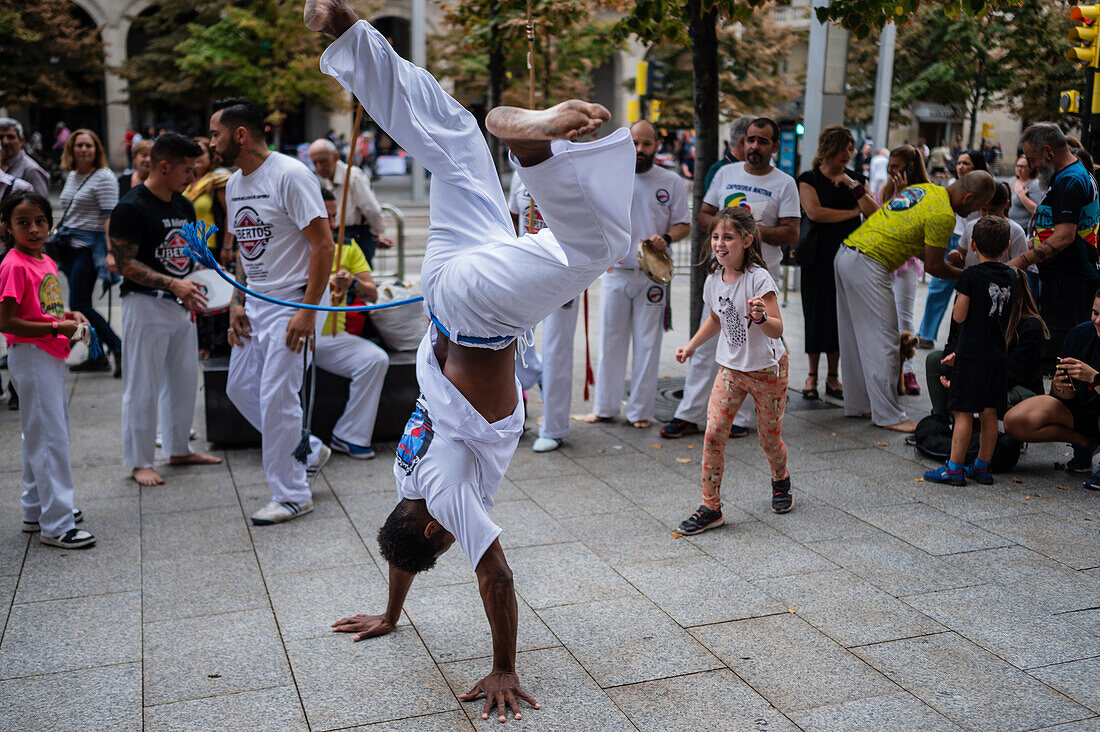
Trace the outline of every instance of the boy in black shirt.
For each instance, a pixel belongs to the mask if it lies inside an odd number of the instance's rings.
[[[966,475],[983,484],[993,484],[989,462],[992,458],[997,436],[997,411],[1005,406],[1007,387],[1006,332],[1016,278],[1012,269],[998,261],[1009,245],[1011,230],[1007,219],[987,215],[975,224],[972,235],[973,246],[979,258],[979,264],[965,270],[955,283],[957,295],[953,310],[953,320],[960,325],[955,353],[944,362],[955,367],[948,393],[948,408],[954,412],[954,426],[950,459],[940,468],[924,472],[925,480],[959,486],[966,485]],[[979,452],[974,464],[964,466],[966,451],[970,442],[975,411],[980,413],[981,431]]]

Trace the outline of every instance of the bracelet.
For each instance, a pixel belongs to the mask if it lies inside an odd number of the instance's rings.
[[[51,324],[52,335],[55,336],[59,335],[58,321],[52,321]]]
[[[751,320],[752,324],[760,325],[767,321],[768,317],[766,311],[765,311],[761,319],[759,320]]]
[[[858,199],[863,197],[866,193],[866,189],[863,184],[859,184],[851,189],[854,196]]]
[[[659,236],[666,242],[666,246],[670,246],[673,242],[672,243],[672,239],[668,233],[664,233]]]

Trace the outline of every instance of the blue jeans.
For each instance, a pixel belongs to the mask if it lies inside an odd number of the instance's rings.
[[[918,333],[920,338],[935,341],[944,315],[950,303],[954,289],[954,281],[930,277],[928,287],[928,295],[924,314]]]
[[[105,348],[117,354],[121,352],[121,341],[108,322],[93,306],[93,296],[97,278],[96,250],[101,244],[105,259],[105,235],[103,231],[98,232],[70,229],[66,234],[82,242],[95,242],[90,246],[66,246],[61,266],[69,281],[70,297],[70,308],[74,311],[79,312],[87,318]]]

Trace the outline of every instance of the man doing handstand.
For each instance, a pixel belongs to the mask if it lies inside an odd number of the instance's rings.
[[[321,69],[356,95],[373,121],[432,173],[430,205],[431,224],[420,282],[433,325],[417,350],[417,376],[422,393],[398,449],[394,469],[400,501],[378,533],[381,553],[389,563],[389,602],[384,615],[343,618],[332,625],[337,632],[354,632],[356,641],[393,631],[414,575],[430,567],[457,540],[474,569],[493,638],[493,669],[462,700],[486,696],[483,718],[495,707],[502,722],[509,707],[518,720],[518,699],[536,704],[521,688],[515,669],[517,607],[511,572],[498,539],[501,531],[487,515],[518,442],[524,419],[515,372],[516,341],[545,317],[581,292],[630,248],[630,207],[635,157],[629,131],[622,129],[599,141],[583,144],[571,142],[609,121],[611,115],[602,106],[573,100],[539,112],[507,108],[494,108],[485,121],[489,131],[510,146],[512,162],[549,224],[549,228],[517,238],[487,145],[472,115],[442,90],[429,74],[398,57],[384,37],[356,16],[345,0],[306,0],[305,25],[337,38],[321,57]]]

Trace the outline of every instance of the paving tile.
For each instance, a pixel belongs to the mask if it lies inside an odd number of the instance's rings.
[[[134,592],[12,605],[0,651],[0,678],[9,678],[110,665],[141,660],[140,595]]]
[[[1032,669],[1029,674],[1083,705],[1094,712],[1100,712],[1100,658],[1093,658]]]
[[[22,533],[21,529],[22,523],[18,513],[5,521],[0,527],[0,576],[16,576],[20,573],[29,545],[32,535]]]
[[[131,479],[127,470],[117,463],[99,466],[73,466],[73,473],[75,496],[75,505],[80,508],[84,501],[112,498],[138,498],[140,487]]]
[[[1063,614],[1059,616],[1079,627],[1083,628],[1095,635],[1100,636],[1100,608],[1095,609],[1071,612]]]
[[[411,628],[398,628],[393,634],[356,643],[343,636],[332,636],[289,642],[286,646],[306,715],[313,730],[326,730],[403,718],[413,709],[421,715],[457,709],[458,703],[424,646]]]
[[[0,576],[0,638],[2,638],[8,617],[16,587],[17,577],[11,576]]]
[[[725,732],[732,729],[763,730],[770,732],[795,732],[799,729],[755,691],[727,668],[690,675],[610,688],[606,691],[618,708],[623,711],[640,730],[658,732],[684,728],[690,719],[690,730],[701,732]]]
[[[647,598],[629,597],[540,610],[539,614],[554,633],[602,687],[626,684],[706,670],[722,666],[717,659]]]
[[[189,732],[193,730],[232,730],[236,732],[263,732],[267,730],[309,730],[294,686],[283,686],[275,688],[209,697],[149,707],[145,709],[145,732]]]
[[[586,546],[603,561],[616,567],[624,564],[681,557],[702,557],[703,553],[693,545],[673,535],[667,527],[638,509],[630,509],[610,514],[576,517],[570,520],[570,525]]]
[[[1046,514],[1038,513],[979,522],[982,527],[1078,570],[1100,566],[1100,553],[1096,550],[1100,539],[1100,523],[1090,528]]]
[[[164,513],[172,513],[230,506],[239,510],[239,500],[228,469],[222,465],[209,466],[195,466],[196,473],[190,475],[178,470],[171,473],[160,466],[156,466],[166,481],[164,485],[141,488],[141,510],[144,515]]]
[[[942,555],[1005,546],[1012,543],[1004,538],[983,530],[974,524],[963,521],[922,503],[911,503],[892,506],[852,509],[855,516],[933,555]]]
[[[315,481],[312,487],[312,497],[314,509],[307,520],[345,518],[344,509],[331,490],[322,472],[321,476]],[[272,497],[267,483],[236,486],[239,502],[246,516],[250,516],[268,503]],[[277,525],[281,527],[300,524],[303,520],[295,520],[289,523]]]
[[[626,579],[683,627],[761,616],[786,611],[786,607],[732,570],[708,556],[678,558],[657,562],[625,565],[617,569]]]
[[[269,603],[263,580],[252,551],[217,555],[145,561],[142,570],[143,617],[146,622],[216,614],[268,607]]]
[[[144,698],[146,704],[153,705],[287,685],[292,681],[271,611],[266,609],[146,623],[144,627]]]
[[[475,728],[463,712],[455,711],[407,718],[365,726],[351,728],[348,732],[473,732]]]
[[[785,712],[896,692],[897,688],[884,677],[796,615],[785,614],[693,628],[690,632],[739,676],[774,705]]]
[[[308,516],[284,524],[252,527],[252,536],[257,556],[264,574],[310,570],[371,563],[370,555],[355,528],[346,517],[329,519]]]
[[[571,475],[564,479],[558,476],[534,479],[527,479],[518,475],[514,475],[515,485],[553,517],[560,519],[595,514],[609,513],[625,509],[630,506],[630,502],[621,494],[611,488],[601,480],[587,473]]]
[[[880,732],[885,729],[894,732],[950,732],[962,729],[910,694],[902,692],[895,694],[821,706],[814,709],[791,712],[790,715],[804,732],[831,732],[842,729],[846,732]]]
[[[1100,716],[1096,716],[1073,722],[1042,728],[1043,732],[1100,732]]]
[[[922,483],[920,487],[919,501],[965,521],[973,522],[1034,512],[1039,510],[1039,506],[1031,505],[1024,501],[1018,501],[1014,495],[1014,484],[1008,474],[994,477],[997,483],[991,487],[973,483],[961,487],[931,483]]]
[[[559,476],[584,474],[585,470],[579,462],[572,459],[557,451],[549,453],[536,454],[529,450],[521,450],[516,451],[510,462],[506,476],[511,480],[515,481],[542,478],[554,478]]]
[[[565,523],[557,521],[530,499],[498,502],[491,511],[492,520],[504,530],[499,539],[504,549],[560,543],[575,541],[577,537],[566,527]],[[571,526],[576,522],[568,521]]]
[[[358,614],[380,614],[384,611],[388,597],[388,584],[371,564],[270,575],[266,577],[267,588],[282,637],[286,641],[329,636],[333,634],[331,623],[338,619]],[[409,622],[403,614],[397,624],[405,625]]]
[[[761,522],[755,520],[730,526],[726,526],[685,539],[747,579],[758,579],[819,571],[837,568],[833,563]]]
[[[540,703],[537,711],[521,702],[522,726],[525,731],[579,732],[631,730],[636,729],[571,655],[566,650],[558,648],[517,653],[516,668],[523,690]],[[489,671],[491,666],[484,658],[441,665],[449,684],[456,694],[466,694]],[[494,714],[486,721],[479,718],[485,702],[483,698],[460,705],[478,730],[501,729]]]
[[[913,501],[913,496],[908,484],[902,485],[897,479],[886,483],[855,474],[847,469],[832,468],[799,475],[795,490],[808,493],[828,504],[850,513],[854,508],[865,507],[895,505]]]
[[[37,535],[33,535],[24,562],[16,603],[141,590],[141,554],[137,499],[123,498],[88,501],[83,504],[86,519],[80,526],[92,532],[98,540],[93,547],[80,551],[66,551],[41,544]]]
[[[534,609],[633,595],[637,592],[615,572],[579,542],[575,543],[523,548],[508,552],[508,560],[513,572],[517,593]]]
[[[933,556],[884,532],[853,539],[833,540],[813,543],[811,547],[818,553],[892,595],[898,596],[979,584],[983,581],[963,571],[944,558]]]
[[[395,483],[393,473],[393,452],[385,454],[379,451],[376,458],[371,461],[358,460],[339,454],[334,454],[324,468],[323,475],[336,494],[342,498],[346,496],[373,493],[395,493]],[[375,446],[376,452],[380,448]]]
[[[761,521],[796,541],[805,543],[833,539],[858,537],[878,532],[875,528],[846,512],[833,507],[819,499],[801,491],[797,485],[791,488],[795,507],[787,514],[776,514],[769,509],[755,511],[753,515]]]
[[[103,730],[140,732],[142,728],[141,667],[138,662],[121,664],[61,673],[54,673],[9,680],[0,682],[0,728],[7,730]]]
[[[1095,607],[1100,601],[1100,577],[1092,577],[1088,573],[1075,571],[1024,547],[1013,546],[1004,548],[962,554],[949,558],[952,563],[980,579],[997,584],[1023,599],[1054,613]]]
[[[575,463],[606,483],[611,487],[622,492],[642,486],[662,485],[683,481],[683,475],[661,465],[650,456],[633,453],[606,457],[579,459]],[[653,440],[660,440],[658,436],[654,435]]]
[[[943,626],[865,581],[844,570],[837,570],[765,580],[754,583],[757,587],[780,601],[819,630],[841,645],[847,647],[945,631]]]
[[[189,556],[213,555],[252,550],[252,545],[239,507],[222,507],[179,513],[150,515],[142,518],[142,556],[144,560]]]
[[[432,588],[415,588],[410,592],[405,604],[405,610],[423,641],[436,660],[441,663],[490,656],[493,652],[490,628],[476,582]],[[518,618],[517,651],[560,646],[559,642],[540,619],[521,598],[517,598],[519,614]]]
[[[895,641],[854,649],[855,653],[921,700],[964,728],[1002,732],[1032,729],[1087,717],[1091,712],[954,633],[943,634]]]

